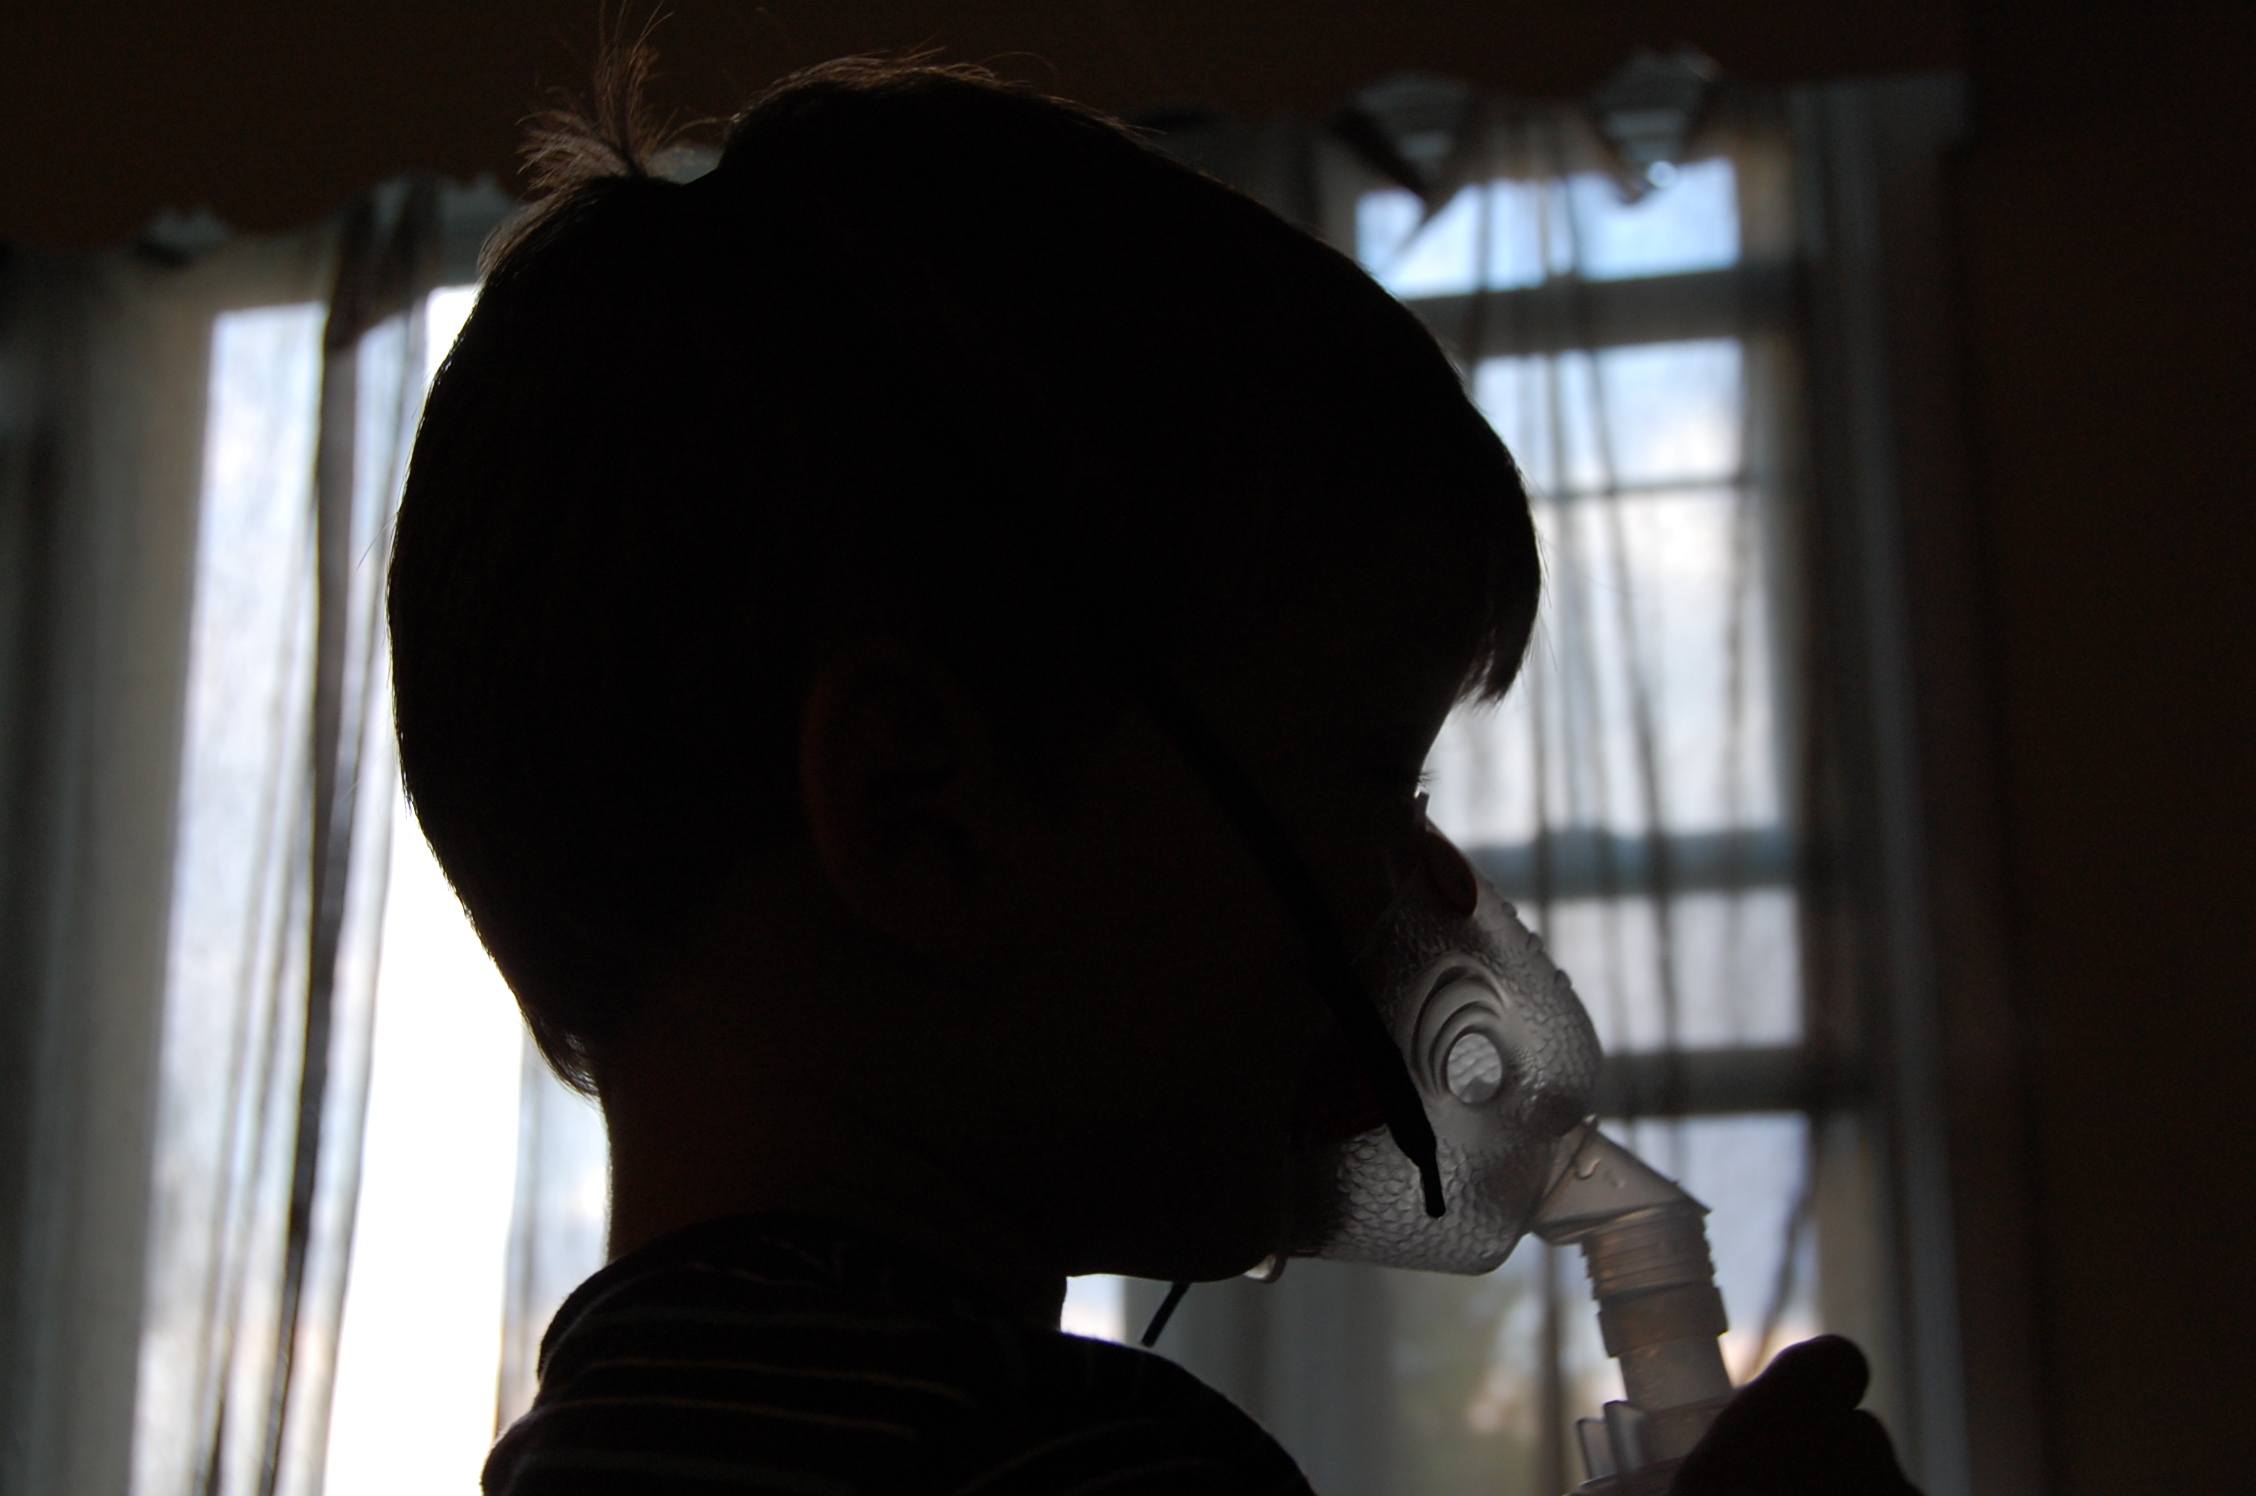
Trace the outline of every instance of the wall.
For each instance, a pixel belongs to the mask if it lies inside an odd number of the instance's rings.
[[[159,209],[209,207],[238,228],[269,231],[310,221],[362,186],[409,169],[510,176],[518,121],[545,87],[582,85],[599,14],[620,0],[483,0],[477,4],[246,0],[218,6],[170,0],[76,0],[0,7],[0,139],[44,145],[10,151],[0,192],[0,238],[68,248],[113,242],[142,228]],[[1391,0],[1385,7],[1285,0],[997,0],[977,5],[945,0],[678,0],[659,35],[663,74],[653,98],[689,117],[727,110],[771,76],[839,54],[928,43],[1116,110],[1192,102],[1249,115],[1327,110],[1362,82],[1407,69],[1461,73],[1537,96],[1584,92],[1642,41],[1665,50],[1689,38],[1741,77],[1779,79],[1955,64],[1964,48],[1957,0],[1905,0],[1883,7],[1784,9],[1765,0],[1541,6],[1450,0]],[[628,15],[644,15],[662,0],[630,0]]]
[[[2246,1000],[2250,874],[2248,558],[2256,553],[2247,488],[2248,211],[2242,148],[2256,47],[2256,11],[2244,5],[2062,6],[1988,0],[1970,13],[1977,138],[1959,168],[1955,209],[1975,502],[1984,605],[1971,645],[1987,657],[2005,893],[2032,1159],[2028,1174],[2038,1378],[2057,1492],[2244,1489],[2245,1456],[2217,1416],[2247,1399],[2248,1097],[2256,1055]]]

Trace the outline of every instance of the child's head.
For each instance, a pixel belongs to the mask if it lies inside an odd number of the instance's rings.
[[[850,62],[811,70],[771,89],[731,123],[717,167],[687,186],[647,176],[629,151],[551,140],[554,191],[488,258],[486,287],[430,393],[398,522],[389,596],[402,770],[420,822],[553,1065],[610,1106],[733,1073],[905,1088],[1040,1171],[1105,1150],[1121,1186],[1222,1129],[1264,1140],[1210,1182],[1253,1212],[1220,1246],[1062,1246],[1080,1270],[1229,1271],[1258,1234],[1270,1153],[1328,1022],[1299,975],[1306,962],[1266,880],[1142,700],[1142,682],[1166,681],[1260,785],[1353,936],[1401,874],[1416,772],[1451,703],[1503,694],[1531,632],[1539,570],[1520,476],[1427,334],[1348,259],[1093,113],[957,68]]]

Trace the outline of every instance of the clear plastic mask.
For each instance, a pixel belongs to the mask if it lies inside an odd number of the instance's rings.
[[[1381,923],[1356,964],[1357,983],[1374,999],[1433,1130],[1444,1214],[1430,1215],[1419,1169],[1384,1124],[1336,1142],[1307,1144],[1298,1159],[1285,1254],[1463,1274],[1488,1273],[1512,1252],[1572,1151],[1561,1142],[1578,1131],[1590,1112],[1602,1053],[1589,1018],[1573,987],[1511,905],[1467,863],[1478,897],[1470,915],[1454,915],[1418,901],[1401,904]]]

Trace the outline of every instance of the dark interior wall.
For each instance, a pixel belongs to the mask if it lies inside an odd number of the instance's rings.
[[[2256,9],[2244,5],[2078,6],[1987,0],[1972,7],[1969,62],[1976,84],[1976,142],[1960,166],[1956,210],[1975,504],[1988,603],[1982,625],[2001,769],[1996,781],[2030,1138],[2039,1393],[2060,1493],[2247,1489],[2242,1441],[2207,1437],[2211,1409],[2241,1406],[2249,1393],[2250,1101],[2256,1070],[2249,998],[2251,672],[2247,572],[2256,553],[2248,486],[2249,212],[2241,152],[2256,61]]]
[[[478,3],[118,0],[0,6],[0,140],[10,141],[0,193],[0,238],[66,248],[113,242],[138,230],[159,210],[209,207],[234,226],[260,232],[306,223],[365,185],[409,169],[510,178],[517,120],[544,86],[580,86],[599,17],[621,0],[482,0]],[[1466,75],[1538,97],[1579,94],[1642,42],[1664,50],[1690,39],[1739,76],[1766,80],[1953,65],[1963,50],[1959,0],[1897,0],[1889,6],[1783,8],[1772,0],[1535,5],[1455,0],[1390,0],[1384,5],[1280,0],[670,0],[657,101],[693,116],[726,111],[774,75],[840,54],[929,44],[1117,111],[1189,102],[1249,116],[1328,110],[1356,86],[1405,69]],[[663,0],[628,0],[627,13],[640,19]]]

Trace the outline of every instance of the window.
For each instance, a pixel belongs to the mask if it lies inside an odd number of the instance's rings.
[[[1787,715],[1765,498],[1749,437],[1766,423],[1751,364],[1775,299],[1775,268],[1744,251],[1735,164],[1721,156],[1657,172],[1657,188],[1632,205],[1605,175],[1487,182],[1463,189],[1420,230],[1418,199],[1395,189],[1362,194],[1353,214],[1358,259],[1425,319],[1468,372],[1470,393],[1519,462],[1530,487],[1548,583],[1544,614],[1522,679],[1500,708],[1453,716],[1432,754],[1433,815],[1540,932],[1583,996],[1609,1053],[1601,1104],[1607,1129],[1710,1206],[1709,1234],[1732,1327],[1723,1347],[1735,1378],[1751,1375],[1765,1349],[1813,1332],[1818,1316],[1817,1240],[1808,1228],[1811,1137],[1796,1085],[1804,1024],[1798,902],[1792,879]],[[1531,1242],[1487,1279],[1381,1274],[1394,1376],[1391,1487],[1428,1493],[1563,1489],[1582,1477],[1563,1426],[1620,1394],[1574,1259]]]
[[[245,1002],[247,952],[267,949],[269,932],[296,917],[289,869],[268,864],[274,824],[291,815],[307,710],[311,589],[297,583],[307,548],[322,315],[319,305],[297,303],[225,314],[213,329],[179,837],[167,969],[158,1128],[153,1174],[152,1239],[171,1245],[150,1263],[139,1360],[134,1460],[136,1491],[173,1490],[180,1471],[195,1468],[202,1425],[212,1325],[230,1315],[249,1275],[237,1267],[257,1234],[221,1203],[262,1184],[257,1157],[281,1124],[246,1081],[263,1055],[297,1044],[298,1007]],[[278,1220],[282,1203],[263,1192],[254,1209]]]
[[[341,1331],[324,1489],[338,1496],[412,1489],[472,1491],[494,1428],[505,1269],[516,1166],[523,1030],[510,994],[477,939],[396,786],[390,864],[381,946],[361,1191]],[[430,297],[424,308],[428,382],[468,312],[474,288],[453,286]],[[600,1162],[597,1158],[595,1208],[602,1210]]]

